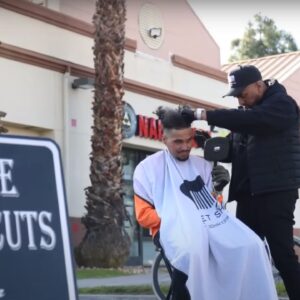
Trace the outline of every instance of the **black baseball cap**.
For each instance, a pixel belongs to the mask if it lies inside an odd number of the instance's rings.
[[[231,71],[228,76],[228,81],[230,88],[229,92],[222,97],[231,96],[235,97],[242,93],[243,90],[249,85],[260,80],[262,80],[262,77],[260,72],[255,66],[251,65],[240,65],[239,67]]]

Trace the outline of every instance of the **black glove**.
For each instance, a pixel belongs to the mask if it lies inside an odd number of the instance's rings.
[[[228,170],[224,167],[220,165],[217,165],[213,167],[212,172],[212,179],[214,187],[216,191],[221,192],[225,186],[229,183],[230,179],[230,176]]]
[[[192,123],[195,119],[196,121],[194,110],[190,108],[186,107],[183,107],[181,111],[181,114],[186,123]]]

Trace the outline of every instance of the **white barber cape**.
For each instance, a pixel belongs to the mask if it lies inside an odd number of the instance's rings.
[[[211,169],[211,164],[201,158],[191,155],[187,161],[177,161],[166,149],[149,156],[138,165],[134,174],[134,190],[136,194],[153,205],[161,219],[160,236],[160,241],[171,264],[176,268],[188,275],[187,286],[192,300],[278,300],[269,260],[264,244],[254,232],[219,205],[209,192]]]

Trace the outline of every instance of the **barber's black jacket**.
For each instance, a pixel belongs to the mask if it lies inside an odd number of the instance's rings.
[[[274,82],[268,80],[264,82],[269,86],[262,99],[250,109],[245,110],[233,109],[222,109],[211,111],[207,111],[207,120],[209,125],[213,125],[231,130],[232,146],[231,156],[229,159],[232,163],[233,172],[230,190],[229,200],[238,200],[239,193],[249,195],[249,191],[253,195],[263,193],[296,189],[300,187],[300,146],[299,123],[299,109],[295,101],[289,96],[288,96],[284,87],[276,81]]]

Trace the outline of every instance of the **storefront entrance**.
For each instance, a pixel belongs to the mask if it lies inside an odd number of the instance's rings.
[[[147,257],[154,257],[154,248],[148,230],[141,228],[138,224],[136,220],[134,209],[133,190],[133,173],[138,163],[144,159],[144,158],[149,155],[153,152],[139,150],[137,149],[124,148],[122,152],[123,160],[123,169],[124,191],[125,192],[124,199],[124,204],[129,217],[125,223],[125,227],[130,237],[131,241],[130,256],[127,262],[127,265],[141,265],[145,263],[145,257],[147,262]],[[149,247],[149,242],[150,244],[150,250]]]

